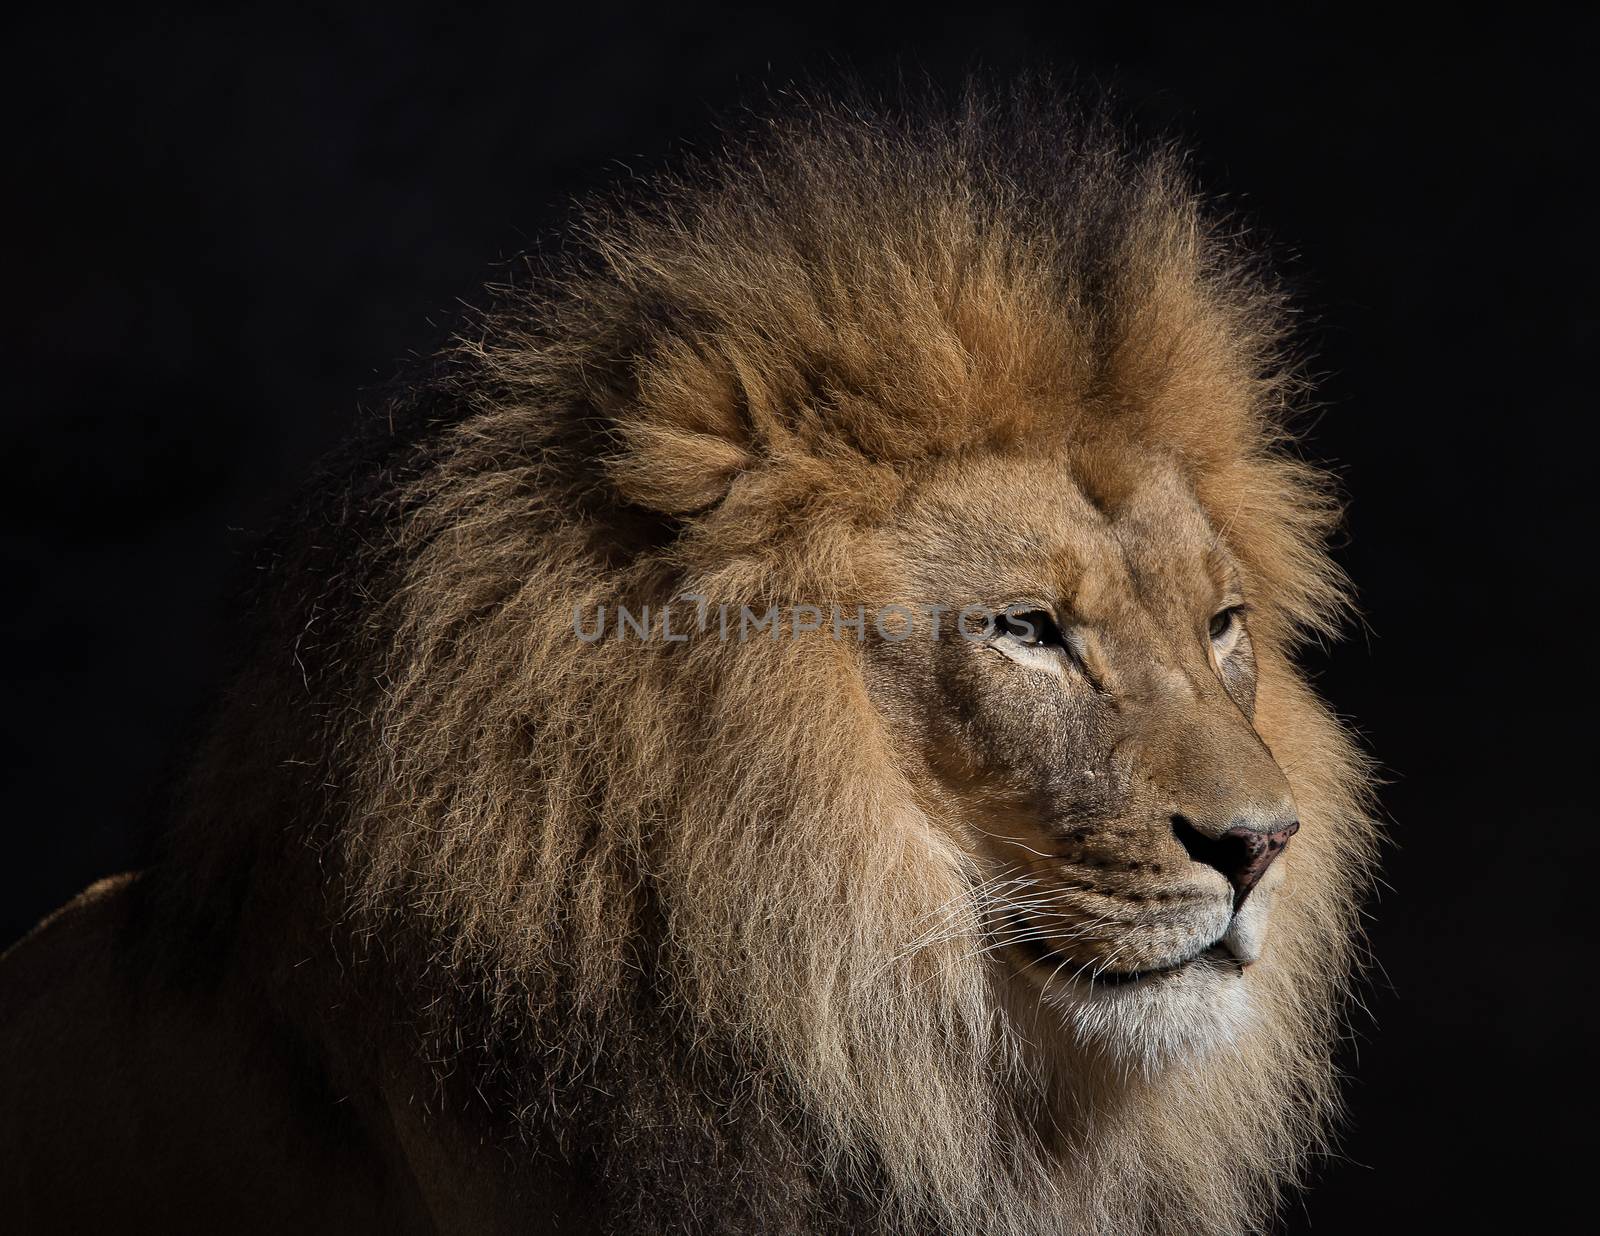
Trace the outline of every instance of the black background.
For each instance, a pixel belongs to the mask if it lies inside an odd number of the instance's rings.
[[[39,9],[6,37],[5,385],[6,573],[17,587],[5,612],[3,944],[90,879],[137,861],[140,812],[216,681],[228,636],[223,607],[252,536],[353,420],[362,394],[439,340],[456,302],[559,224],[567,198],[711,138],[713,117],[802,76],[827,81],[845,67],[882,83],[902,69],[954,84],[967,69],[1052,68],[1106,79],[1144,130],[1182,135],[1205,187],[1237,204],[1272,241],[1304,305],[1324,403],[1308,450],[1338,464],[1352,503],[1341,559],[1358,582],[1366,625],[1308,659],[1321,688],[1358,726],[1387,771],[1382,804],[1393,842],[1369,931],[1378,961],[1349,1050],[1351,1126],[1314,1190],[1285,1214],[1289,1230],[1340,1233],[1557,1228],[1590,1176],[1595,1031],[1589,939],[1597,858],[1593,744],[1591,360],[1596,343],[1593,24],[1443,20],[1401,29],[1399,14],[1216,12],[1064,4],[950,12],[813,6],[791,13],[698,9],[386,7],[382,16],[266,10],[218,16]]]

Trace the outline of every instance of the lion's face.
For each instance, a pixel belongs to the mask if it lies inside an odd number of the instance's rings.
[[[1058,463],[964,462],[922,486],[906,512],[899,552],[915,597],[983,606],[985,620],[921,622],[915,638],[876,642],[871,657],[874,689],[898,731],[914,733],[931,815],[954,829],[984,875],[982,902],[993,954],[1013,995],[1052,1007],[1078,1038],[1150,1064],[1231,1040],[1251,1018],[1251,967],[1263,959],[1272,907],[1291,862],[1280,858],[1299,823],[1288,783],[1254,725],[1258,681],[1245,584],[1223,538],[1175,471],[1157,459],[1117,470],[1062,458]],[[1089,470],[1099,490],[1068,478]]]

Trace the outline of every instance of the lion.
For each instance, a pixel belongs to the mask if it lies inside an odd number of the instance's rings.
[[[140,1230],[1219,1234],[1262,1229],[1325,1140],[1338,1105],[1332,1056],[1358,961],[1358,910],[1374,868],[1368,763],[1295,666],[1296,648],[1340,627],[1349,590],[1325,548],[1340,511],[1330,477],[1296,456],[1290,425],[1307,387],[1291,352],[1286,298],[1236,226],[1205,203],[1171,149],[1132,146],[1102,114],[1025,89],[936,105],[797,104],[709,154],[583,208],[562,248],[494,292],[438,358],[368,420],[263,551],[244,659],[188,776],[162,850],[145,869],[100,883],[39,927],[3,960],[3,1196],[15,1230]]]

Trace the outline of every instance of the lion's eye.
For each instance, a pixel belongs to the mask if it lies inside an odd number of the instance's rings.
[[[1061,631],[1051,615],[1043,610],[1014,611],[1006,610],[995,616],[995,629],[997,633],[1010,636],[1025,647],[1038,648],[1051,646],[1066,647],[1066,643]]]
[[[1223,608],[1213,615],[1209,623],[1209,636],[1212,643],[1218,647],[1219,651],[1225,651],[1236,642],[1243,613],[1245,607],[1240,604]]]

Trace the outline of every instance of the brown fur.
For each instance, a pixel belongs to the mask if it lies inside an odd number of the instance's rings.
[[[425,1178],[417,1159],[470,1159],[474,1135],[527,1145],[613,1229],[1231,1233],[1259,1227],[1322,1135],[1335,1098],[1329,1057],[1370,850],[1362,759],[1290,665],[1297,640],[1334,627],[1343,589],[1321,546],[1335,514],[1326,479],[1285,449],[1294,378],[1281,359],[1280,300],[1200,206],[1171,155],[1129,156],[1099,123],[975,94],[955,113],[817,109],[774,125],[740,149],[587,215],[578,254],[501,298],[450,357],[328,483],[268,577],[263,648],[219,726],[139,929],[164,948],[205,955],[210,991],[263,990],[352,1093],[401,1089],[440,1114],[397,1155]],[[868,648],[822,635],[784,640],[574,639],[573,608],[666,606],[688,592],[738,604],[880,605],[913,597],[915,558],[937,540],[904,522],[933,493],[952,522],[1008,484],[1074,487],[1112,519],[1159,473],[1192,498],[1243,579],[1260,679],[1254,724],[1290,782],[1301,816],[1267,956],[1245,976],[1262,1013],[1247,1036],[1192,1067],[1106,1068],[1007,988],[972,891],[989,861],[929,787],[929,763],[873,681]],[[693,603],[675,602],[675,629],[693,627]]]

